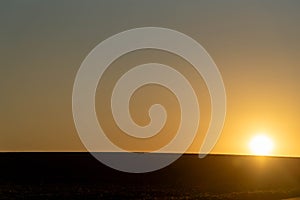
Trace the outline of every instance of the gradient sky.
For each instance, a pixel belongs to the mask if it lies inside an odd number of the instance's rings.
[[[212,153],[249,154],[248,142],[258,132],[264,132],[275,141],[274,155],[283,155],[300,156],[299,142],[300,138],[300,30],[299,22],[300,16],[300,1],[295,0],[235,1],[155,1],[40,1],[26,1],[0,1],[0,89],[1,93],[0,104],[0,151],[85,151],[74,126],[72,115],[72,89],[76,73],[87,54],[99,43],[110,36],[128,29],[147,26],[165,27],[185,33],[203,45],[218,66],[223,78],[227,94],[227,114],[222,135]],[[193,78],[193,71],[189,71],[188,66],[173,55],[161,51],[149,51],[129,53],[127,58],[122,58],[112,65],[127,66],[138,62],[155,60],[170,64],[185,72],[199,88],[198,98],[203,99],[200,103],[201,116],[199,135],[188,151],[195,152],[199,148],[209,119],[208,98],[204,84],[200,78]],[[176,124],[176,101],[172,100],[172,94],[166,94],[172,116],[172,124]],[[97,110],[100,116],[104,104],[100,98],[106,94],[99,88],[97,95]],[[118,71],[113,69],[103,82],[111,85]],[[148,120],[132,107],[132,111],[142,125]],[[148,90],[150,94],[162,88],[143,88],[146,90],[137,92],[141,96]],[[134,103],[140,108],[147,101],[139,99],[138,94]],[[126,139],[115,137],[115,142],[122,146]],[[107,120],[103,122],[108,129],[114,130]],[[166,131],[172,131],[177,125],[168,125]],[[160,91],[162,100],[166,91]]]

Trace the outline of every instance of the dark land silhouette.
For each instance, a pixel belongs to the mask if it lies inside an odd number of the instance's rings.
[[[199,159],[197,155],[186,154],[167,167],[154,172],[139,174],[135,174],[120,172],[103,165],[88,153],[0,153],[1,168],[0,181],[0,199],[246,199],[253,199],[273,200],[290,198],[300,196],[300,158],[243,156],[231,155],[210,155],[203,159]]]

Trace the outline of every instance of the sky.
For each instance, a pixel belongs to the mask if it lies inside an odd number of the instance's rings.
[[[148,26],[169,28],[179,31],[193,38],[203,46],[216,63],[223,78],[227,97],[227,111],[222,135],[211,153],[238,154],[250,154],[248,143],[257,134],[264,133],[275,142],[271,155],[300,156],[299,142],[300,138],[300,78],[300,33],[299,18],[300,1],[294,0],[240,1],[236,0],[222,1],[132,1],[36,1],[0,1],[0,89],[1,93],[0,104],[0,151],[86,151],[76,131],[72,115],[72,90],[76,74],[83,60],[96,45],[110,36],[129,29]],[[177,130],[179,120],[178,102],[168,90],[158,86],[144,87],[134,94],[130,106],[133,118],[140,124],[146,125],[149,120],[146,115],[147,107],[157,101],[165,105],[170,117],[160,136],[140,143],[133,139],[123,135],[115,126],[107,106],[107,100],[109,92],[120,73],[136,64],[156,61],[172,66],[186,75],[195,87],[201,111],[200,127],[196,138],[190,147],[188,152],[197,152],[202,142],[210,119],[209,98],[205,84],[201,77],[197,77],[189,64],[175,55],[157,50],[143,50],[129,53],[118,59],[111,65],[104,79],[100,81],[96,96],[96,107],[98,119],[104,119],[100,124],[113,133],[110,138],[118,146],[132,150],[154,150],[161,147],[172,137],[171,133]],[[156,94],[157,98],[152,98]]]

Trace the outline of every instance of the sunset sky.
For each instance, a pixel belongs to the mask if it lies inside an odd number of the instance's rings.
[[[256,135],[263,134],[272,140],[274,145],[271,155],[300,156],[300,28],[299,24],[300,14],[300,1],[292,0],[241,1],[237,0],[221,1],[133,1],[129,0],[123,1],[20,1],[0,1],[0,89],[1,93],[0,104],[0,151],[86,151],[78,136],[72,117],[72,90],[76,74],[83,60],[96,45],[110,36],[129,29],[148,26],[163,27],[179,31],[193,38],[203,46],[214,60],[222,75],[227,95],[227,113],[222,134],[212,153],[233,154],[252,154],[248,144]],[[148,120],[144,110],[154,102],[159,101],[166,105],[170,118],[160,137],[146,142],[139,143],[121,134],[110,119],[107,103],[108,94],[114,82],[121,72],[138,64],[157,61],[171,66],[185,74],[195,87],[200,106],[201,114],[200,126],[197,137],[189,149],[189,152],[198,152],[210,119],[209,97],[205,84],[201,78],[196,76],[190,65],[176,55],[157,50],[141,50],[124,55],[111,65],[104,79],[100,81],[96,96],[96,106],[98,117],[105,128],[113,132],[112,140],[119,146],[133,150],[151,150],[161,147],[170,139],[170,135],[178,126],[178,103],[171,93],[160,86],[144,87],[133,96],[130,109],[137,122],[146,125]],[[156,94],[158,99],[148,98]]]

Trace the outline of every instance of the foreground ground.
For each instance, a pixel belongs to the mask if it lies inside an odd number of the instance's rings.
[[[300,159],[294,158],[286,158],[238,156],[211,155],[203,159],[198,159],[197,155],[185,155],[168,167],[158,171],[144,174],[132,174],[120,172],[109,168],[101,164],[88,153],[1,153],[0,158],[1,163],[0,182],[0,199],[209,199],[250,199],[275,200],[291,198],[300,196]]]

